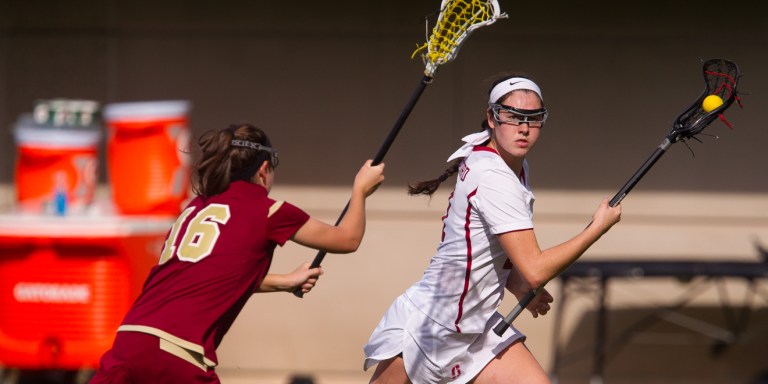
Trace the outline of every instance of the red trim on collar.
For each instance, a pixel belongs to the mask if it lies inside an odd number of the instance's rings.
[[[473,152],[478,151],[485,151],[494,153],[498,155],[499,153],[494,149],[490,147],[484,146],[474,146],[473,148]]]

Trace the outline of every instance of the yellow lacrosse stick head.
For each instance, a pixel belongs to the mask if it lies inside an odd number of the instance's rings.
[[[443,0],[441,4],[441,10],[436,24],[426,42],[417,48],[412,57],[421,51],[425,66],[425,75],[432,77],[439,66],[453,60],[456,56],[460,47],[469,35],[478,28],[492,24],[498,19],[507,17],[507,15],[500,12],[500,8],[497,0]]]

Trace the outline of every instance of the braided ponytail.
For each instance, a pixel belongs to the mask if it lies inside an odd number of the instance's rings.
[[[459,166],[464,158],[459,158],[454,160],[444,172],[438,178],[421,182],[417,182],[414,184],[409,184],[408,189],[409,195],[417,195],[422,194],[430,196],[434,194],[441,184],[450,177],[458,172]]]

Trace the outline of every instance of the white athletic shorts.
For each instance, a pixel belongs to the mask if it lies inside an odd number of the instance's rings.
[[[500,337],[493,332],[493,327],[504,317],[496,312],[488,322],[483,333],[457,333],[435,322],[418,309],[405,295],[400,295],[391,306],[380,321],[364,348],[365,356],[364,371],[380,362],[402,354],[406,372],[410,380],[415,384],[438,383],[466,383],[472,379],[496,356],[517,340],[526,338],[512,326]]]

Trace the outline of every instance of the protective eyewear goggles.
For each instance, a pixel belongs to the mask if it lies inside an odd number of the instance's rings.
[[[248,148],[256,150],[264,151],[268,153],[270,157],[269,161],[272,167],[275,168],[278,166],[279,162],[278,153],[274,148],[263,145],[252,141],[244,140],[233,139],[231,143],[232,146],[239,147]]]
[[[520,109],[500,104],[490,103],[489,106],[493,114],[495,120],[500,123],[512,124],[517,126],[526,123],[530,127],[542,127],[548,116],[547,108],[536,109],[532,110]]]

